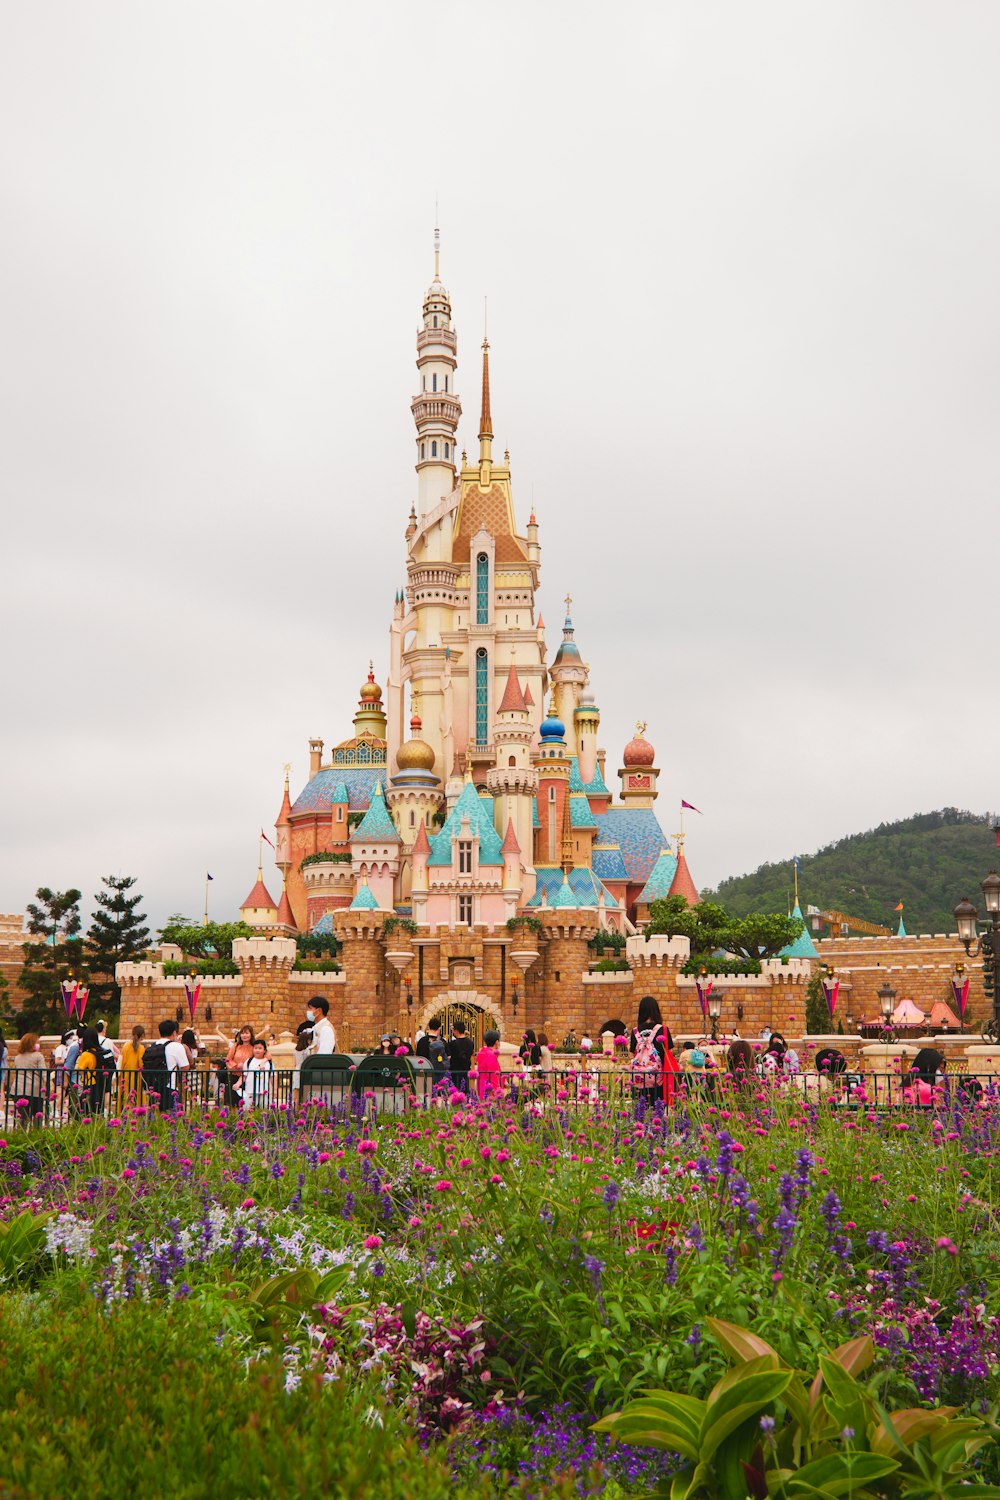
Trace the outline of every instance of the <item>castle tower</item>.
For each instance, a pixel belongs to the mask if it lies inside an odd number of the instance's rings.
[[[535,834],[535,865],[552,865],[560,863],[563,850],[563,829],[569,797],[570,760],[566,744],[564,723],[555,715],[554,702],[540,727],[540,743],[532,759],[538,775],[537,803],[539,824]]]
[[[451,305],[449,295],[439,277],[440,235],[436,226],[434,244],[435,267],[434,277],[423,301],[422,324],[417,333],[417,366],[420,383],[419,393],[410,402],[416,429],[416,468],[418,476],[418,515],[423,519],[454,488],[456,468],[456,433],[462,407],[455,390],[455,374],[457,363],[457,336],[451,325]]]
[[[624,766],[618,773],[621,779],[621,797],[624,804],[632,809],[651,808],[657,795],[656,785],[659,771],[654,765],[655,749],[645,738],[646,723],[641,722],[636,725],[636,735],[626,746],[623,754]]]
[[[287,873],[292,863],[290,832],[290,821],[291,805],[289,791],[289,779],[290,767],[286,766],[282,801],[275,827],[276,832],[275,851],[275,862],[282,873],[283,879],[287,878]]]
[[[259,864],[256,883],[240,907],[240,919],[256,930],[272,929],[278,921],[278,908],[273,901],[263,881],[261,864]]]
[[[498,834],[512,825],[519,852],[524,851],[526,857],[523,898],[528,901],[535,891],[534,870],[531,855],[533,844],[533,802],[538,786],[538,774],[532,766],[532,749],[534,729],[515,666],[512,661],[493,731],[496,764],[487,771],[486,787],[494,798],[495,826]]]
[[[376,782],[368,809],[350,836],[352,873],[360,886],[363,881],[369,887],[379,909],[391,912],[395,904],[396,878],[399,874],[401,841],[388,810],[380,783]]]
[[[554,693],[555,712],[563,720],[568,732],[568,749],[570,754],[579,756],[580,752],[577,740],[577,728],[576,713],[580,703],[581,694],[588,681],[588,673],[574,638],[575,631],[570,614],[571,596],[567,594],[565,602],[567,610],[563,629],[563,636],[549,671]],[[595,762],[596,758],[596,734],[595,730]]]
[[[595,703],[593,695],[589,693],[581,693],[579,703],[574,713],[574,720],[580,776],[585,788],[594,781],[598,768],[598,749],[597,740],[600,723],[600,712]]]
[[[367,679],[360,689],[358,710],[353,719],[355,736],[367,735],[384,741],[386,737],[386,716],[382,701],[382,689],[375,681],[373,673],[373,665],[370,660]]]
[[[684,843],[685,835],[681,832],[677,836],[677,845],[676,868],[668,895],[672,896],[681,895],[689,906],[697,905],[700,900],[700,896],[690,871],[684,851]]]
[[[435,758],[433,749],[421,736],[422,722],[415,710],[410,722],[411,737],[402,744],[397,754],[397,772],[391,779],[386,798],[403,847],[401,897],[406,901],[411,893],[411,868],[408,856],[416,841],[419,829],[428,829],[443,800],[441,780],[435,773]]]

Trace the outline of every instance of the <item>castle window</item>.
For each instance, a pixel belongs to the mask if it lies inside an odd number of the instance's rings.
[[[421,442],[421,460],[425,459],[426,455],[426,444]]]
[[[484,625],[489,623],[489,560],[486,552],[481,552],[476,558],[476,624]]]
[[[461,841],[459,844],[459,873],[471,875],[472,871],[472,844],[468,841]]]
[[[488,741],[488,676],[489,666],[487,649],[480,647],[476,654],[476,703],[475,707],[476,741],[478,745],[486,745]]]
[[[432,458],[437,456],[437,449],[438,445],[436,440],[433,440],[431,446],[431,454]]]
[[[415,825],[415,813],[411,809],[409,817],[409,824],[412,829]]]
[[[509,767],[516,767],[516,758],[510,755],[508,763]]]
[[[344,819],[344,810],[343,806],[338,806],[337,811],[337,821],[341,823]]]
[[[460,896],[458,900],[458,916],[459,924],[470,927],[473,925],[473,900],[472,896]]]
[[[433,327],[436,328],[438,327],[438,319],[437,315],[434,315],[433,320]]]
[[[450,457],[449,448],[449,444],[445,442],[444,449],[444,455],[446,459]]]
[[[554,786],[550,786],[549,791],[549,799],[550,803],[555,803],[556,799],[556,791]]]
[[[435,393],[437,390],[437,374],[433,372],[432,377],[432,389]]]
[[[444,377],[444,391],[448,393],[448,378],[447,373]]]

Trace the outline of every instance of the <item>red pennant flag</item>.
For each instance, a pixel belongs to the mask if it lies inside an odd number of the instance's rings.
[[[261,830],[260,836],[274,851],[275,846],[265,833]]]
[[[700,815],[703,815],[699,809],[687,801],[683,799],[681,801],[681,808],[694,811]]]

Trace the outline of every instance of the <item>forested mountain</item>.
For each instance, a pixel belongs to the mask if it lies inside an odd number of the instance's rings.
[[[803,912],[809,904],[895,928],[900,916],[894,909],[901,900],[906,929],[910,934],[954,931],[953,907],[966,895],[982,909],[981,879],[1000,863],[992,817],[948,807],[852,835],[800,859],[799,892]],[[793,893],[792,857],[786,863],[762,865],[756,872],[724,880],[715,892],[703,892],[703,899],[717,900],[738,917],[754,911],[785,913]]]

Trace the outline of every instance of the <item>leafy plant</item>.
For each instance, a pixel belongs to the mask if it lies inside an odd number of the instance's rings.
[[[764,1500],[770,1495],[789,1497],[894,1495],[904,1497],[1000,1497],[1000,1487],[977,1484],[974,1460],[979,1451],[996,1440],[998,1428],[980,1417],[960,1417],[956,1407],[910,1408],[889,1413],[880,1403],[873,1387],[856,1379],[875,1358],[872,1339],[861,1336],[818,1358],[818,1368],[811,1380],[786,1365],[766,1341],[743,1327],[709,1318],[708,1329],[735,1364],[703,1400],[681,1392],[653,1390],[596,1423],[594,1428],[628,1442],[679,1453],[684,1465],[670,1487],[671,1500],[688,1500],[703,1494],[723,1500]]]
[[[529,930],[535,935],[540,934],[543,929],[543,924],[541,919],[529,913],[522,913],[508,919],[506,923],[507,930],[513,934],[521,928]]]
[[[624,959],[612,959],[606,958],[600,960],[591,966],[591,972],[628,972],[630,968],[628,961]]]
[[[415,935],[418,930],[418,924],[411,918],[400,915],[389,915],[383,922],[383,933],[387,936],[397,931],[410,935]]]
[[[9,1285],[13,1282],[32,1279],[47,1259],[45,1227],[52,1217],[51,1213],[34,1214],[24,1211],[6,1222],[0,1221],[0,1286]]]
[[[320,851],[304,856],[300,862],[299,868],[303,869],[312,865],[324,863],[350,863],[352,858],[351,852],[336,852],[328,851]]]
[[[165,977],[180,977],[195,973],[198,977],[219,976],[232,976],[240,974],[239,966],[232,959],[206,958],[193,963],[169,961],[164,962],[163,967]]]

